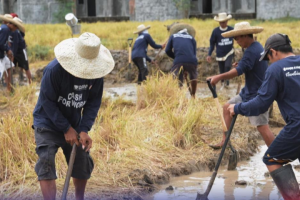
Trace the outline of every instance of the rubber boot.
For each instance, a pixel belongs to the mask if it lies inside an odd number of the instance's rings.
[[[286,165],[281,167],[282,168],[277,169],[270,173],[274,181],[282,195],[285,200],[299,200],[300,198],[299,186],[297,181],[293,170],[290,164]]]

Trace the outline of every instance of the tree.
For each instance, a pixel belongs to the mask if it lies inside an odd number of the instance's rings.
[[[184,18],[188,18],[189,17],[189,13],[191,4],[191,0],[173,0],[173,1],[175,5],[178,10],[183,12],[184,16]]]

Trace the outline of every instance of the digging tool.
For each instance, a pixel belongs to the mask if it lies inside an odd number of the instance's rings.
[[[235,115],[232,120],[230,127],[226,135],[226,139],[223,146],[216,165],[215,167],[209,183],[207,188],[204,194],[200,194],[198,191],[197,194],[196,200],[208,200],[207,196],[209,195],[209,191],[210,192],[217,174],[218,169],[221,163],[222,158],[224,154],[226,147],[230,139],[230,136],[234,126],[237,116],[238,115]]]
[[[69,161],[68,168],[65,181],[64,185],[61,199],[64,200],[66,200],[67,195],[69,186],[69,184],[72,172],[73,166],[75,159],[76,153],[76,149],[77,147],[75,142],[72,147],[72,149]]]
[[[192,94],[192,90],[191,90],[189,82],[187,76],[188,75],[187,72],[184,72],[184,75],[188,89],[190,93],[191,96]],[[183,69],[183,66],[182,67]]]
[[[128,63],[129,61],[128,69],[129,67],[127,74],[126,73],[126,78],[127,80],[131,80],[132,75],[131,62],[132,62],[131,55],[132,50],[131,47],[133,40],[133,38],[128,38],[127,42],[129,47],[128,48]]]
[[[223,132],[224,130],[225,134],[228,134],[228,130],[224,119],[223,116],[222,109],[218,99],[217,94],[215,90],[208,79],[207,82],[208,86],[211,91],[219,114],[222,124]],[[229,140],[229,146],[231,150],[230,156],[229,157],[228,170],[232,170],[236,169],[237,164],[238,160],[238,157],[237,152],[233,147]]]

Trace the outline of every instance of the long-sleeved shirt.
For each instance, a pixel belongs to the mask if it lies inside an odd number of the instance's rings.
[[[15,31],[10,33],[9,40],[10,45],[11,43],[11,47],[10,47],[13,53],[13,55],[16,55],[18,50],[20,40],[20,36],[22,39],[22,37],[23,36],[19,35],[18,31],[19,32],[18,30]]]
[[[95,79],[91,80],[75,77],[66,71],[59,63],[56,58],[45,68],[41,84],[41,86],[39,98],[33,113],[34,119],[34,126],[48,128],[59,132],[66,133],[71,125],[78,133],[83,132],[88,132],[91,128],[94,122],[101,104],[103,89],[103,78]]]
[[[292,56],[280,60],[270,65],[265,73],[265,77],[261,87],[258,91],[258,95],[253,99],[247,102],[235,105],[234,109],[235,113],[248,116],[256,116],[267,111],[270,106],[274,100],[276,100],[281,113],[287,125],[284,127],[283,132],[290,132],[289,136],[291,140],[294,134],[295,135],[295,131],[300,132],[300,65],[300,56]]]
[[[259,61],[261,54],[264,50],[261,44],[255,41],[246,49],[242,58],[238,63],[238,65],[236,69],[239,75],[245,74],[245,85],[243,89],[241,91],[239,95],[240,95],[243,101],[248,101],[253,98],[257,95],[257,92],[261,85],[264,78],[265,71],[267,70],[268,66],[268,65],[267,61]]]
[[[170,57],[174,59],[173,64],[175,65],[181,63],[189,63],[197,65],[198,63],[196,56],[196,42],[194,38],[190,35],[185,32],[183,33],[177,33],[170,36],[168,43],[165,50],[166,54]]]
[[[233,30],[233,27],[229,26],[228,25],[226,30],[221,30],[220,27],[215,28],[212,33],[210,39],[210,46],[208,54],[210,57],[216,45],[216,57],[220,57],[219,58],[226,56],[233,48],[233,37],[228,38],[224,38],[221,34],[226,32],[229,31]]]
[[[155,43],[150,34],[146,33],[140,33],[135,42],[132,51],[132,59],[139,57],[146,58],[147,61],[150,62],[151,62],[151,60],[147,55],[147,51],[148,45],[149,43],[151,47],[155,49],[159,49],[163,47],[162,46]]]
[[[9,36],[11,32],[7,25],[6,24],[2,24],[0,28],[0,59],[4,58],[4,52],[9,50],[10,49],[7,43],[8,39]]]

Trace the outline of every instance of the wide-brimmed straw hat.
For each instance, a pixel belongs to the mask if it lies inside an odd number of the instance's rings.
[[[102,45],[99,37],[92,33],[85,32],[77,38],[73,38],[67,39],[61,42],[55,46],[54,51],[56,57],[58,61],[64,69],[74,76],[85,79],[95,79],[100,78],[106,75],[113,70],[115,63],[112,56],[110,52],[106,47]]]
[[[11,22],[10,20],[10,23],[12,23],[17,26],[20,31],[24,33],[25,33],[25,29],[23,25],[22,26],[23,22],[20,18],[16,17],[14,17]]]
[[[231,31],[226,32],[221,34],[222,36],[226,38],[229,37],[233,37],[243,35],[254,34],[259,33],[263,31],[263,27],[254,26],[250,26],[249,22],[239,22],[241,23],[236,23],[233,30]]]
[[[133,32],[135,34],[139,33],[150,28],[152,26],[148,25],[147,27],[143,24],[142,24],[137,27],[137,31]]]
[[[230,20],[232,17],[232,15],[227,15],[227,13],[218,13],[218,15],[214,17],[214,20],[220,22],[222,22]]]
[[[21,24],[23,23],[21,19],[17,17],[12,18],[14,17],[10,14],[6,14],[4,15],[0,15],[0,20],[8,22],[13,24],[17,26],[20,31],[25,32],[25,29],[23,25]]]
[[[13,16],[9,14],[3,14],[5,15],[0,15],[0,20],[3,21],[10,22],[13,18]]]

